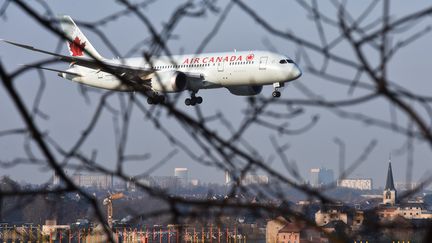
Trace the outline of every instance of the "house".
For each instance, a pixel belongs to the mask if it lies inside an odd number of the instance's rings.
[[[300,241],[300,233],[303,227],[295,223],[290,223],[289,221],[282,229],[281,228],[277,234],[277,242],[280,243],[299,243]]]
[[[288,220],[281,216],[280,216],[275,219],[271,220],[267,222],[266,231],[266,242],[268,243],[272,243],[277,242],[277,239],[279,231],[288,223]]]
[[[346,224],[350,223],[348,222],[349,219],[348,214],[343,206],[344,205],[324,205],[319,211],[315,213],[315,221],[318,226],[322,226],[327,224],[333,221],[342,221]]]

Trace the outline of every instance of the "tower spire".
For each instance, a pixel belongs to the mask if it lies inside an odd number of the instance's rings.
[[[385,190],[395,190],[394,182],[393,177],[391,163],[391,156],[390,159],[388,169],[387,178],[386,183]]]
[[[389,159],[389,163],[388,167],[387,178],[385,188],[383,192],[383,204],[387,204],[394,205],[396,204],[397,196],[397,192],[394,185],[393,175],[392,171],[391,162],[391,155],[390,153]]]

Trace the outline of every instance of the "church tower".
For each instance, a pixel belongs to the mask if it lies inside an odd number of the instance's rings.
[[[386,204],[395,205],[396,202],[397,192],[394,185],[393,176],[392,171],[391,162],[389,162],[387,177],[385,188],[383,192],[383,203]]]

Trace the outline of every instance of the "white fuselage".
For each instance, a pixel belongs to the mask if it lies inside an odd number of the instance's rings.
[[[190,80],[197,80],[188,82],[187,89],[192,90],[249,85],[266,85],[276,83],[283,83],[297,79],[302,74],[297,65],[287,57],[279,54],[265,51],[239,51],[237,52],[207,53],[192,55],[175,55],[170,57],[164,56],[153,58],[148,62],[141,58],[133,58],[113,60],[108,61],[113,64],[125,65],[147,69],[154,69],[156,74],[166,72],[178,71],[186,74]],[[128,86],[123,84],[121,80],[109,73],[76,65],[67,70],[73,72],[80,74],[80,76],[65,74],[61,75],[65,78],[90,86],[112,90],[125,91],[134,91]],[[143,76],[143,81],[147,78]]]

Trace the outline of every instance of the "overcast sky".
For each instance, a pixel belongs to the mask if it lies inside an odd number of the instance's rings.
[[[330,111],[320,108],[304,107],[305,113],[298,118],[285,121],[290,128],[300,128],[318,114],[320,118],[318,124],[305,134],[289,136],[275,136],[279,144],[288,143],[290,148],[287,154],[290,160],[295,161],[302,175],[307,179],[311,167],[324,167],[334,169],[338,174],[338,148],[333,140],[336,136],[346,143],[348,165],[356,159],[371,140],[376,139],[379,143],[365,162],[350,176],[374,178],[374,187],[383,186],[387,169],[388,156],[391,152],[395,181],[405,181],[407,153],[396,153],[407,142],[405,137],[384,129],[368,126],[353,120],[342,119]],[[77,84],[60,78],[55,73],[45,72],[47,84],[41,104],[41,110],[50,117],[46,120],[38,118],[37,123],[41,130],[48,133],[65,147],[69,149],[88,123],[101,95],[90,93],[91,103],[87,105],[80,93]],[[212,52],[238,50],[269,50],[268,41],[280,53],[296,58],[297,46],[287,40],[271,35],[235,5],[217,34],[206,47],[205,51]],[[389,75],[392,80],[416,92],[430,95],[430,43],[431,37],[430,33],[399,53],[390,63]],[[139,112],[134,112],[126,151],[131,154],[151,153],[151,158],[145,161],[127,163],[127,170],[131,175],[140,174],[173,150],[168,140]],[[319,43],[316,27],[301,7],[293,1],[263,1],[244,1],[276,28],[284,31],[288,30],[315,43]],[[29,44],[47,50],[55,50],[59,39],[36,23],[14,4],[10,4],[4,18],[0,19],[0,38]],[[201,42],[214,26],[220,14],[208,12],[204,18],[187,18],[181,21],[174,32],[176,38],[167,42],[172,53],[194,53]],[[205,114],[223,113],[235,127],[239,127],[247,103],[245,98],[232,95],[225,89],[199,91],[204,100],[201,106]],[[113,1],[47,1],[55,13],[71,15],[77,21],[92,22],[121,9],[121,5]],[[128,15],[108,24],[101,29],[123,55],[140,41],[150,36],[149,32],[136,17]],[[84,151],[89,154],[94,149],[98,150],[98,161],[102,161],[106,167],[114,166],[116,153],[113,132],[114,122],[110,113],[104,113],[94,133],[86,143]],[[155,175],[173,175],[175,167],[189,167],[190,177],[209,182],[223,182],[223,172],[194,162],[183,153],[178,153],[174,158],[153,173]],[[298,81],[329,101],[347,98],[348,89],[330,83],[305,71]],[[47,57],[8,45],[0,44],[0,59],[9,71],[15,70],[20,65]],[[0,175],[8,175],[17,180],[37,183],[46,182],[52,173],[39,166],[23,165],[1,169]],[[0,131],[24,126],[22,121],[6,92],[0,87]],[[274,154],[269,135],[275,133],[256,125],[245,136],[266,160]],[[159,30],[172,14],[179,1],[166,1],[153,3],[143,11]],[[431,172],[430,149],[425,143],[416,140],[415,145],[413,180],[417,180]],[[37,72],[31,71],[17,79],[16,86],[30,108],[31,107],[39,84]],[[0,159],[4,161],[23,156],[23,137],[8,137],[0,139]],[[348,108],[388,120],[390,116],[389,104],[382,99],[369,104]],[[429,1],[391,1],[391,16],[402,16],[423,8]],[[172,118],[162,115],[164,124],[173,134],[187,142],[191,140]],[[100,39],[90,31],[82,28],[85,34],[100,53],[109,58],[114,56]],[[305,98],[298,90],[295,83],[287,86],[282,93],[284,98],[292,97]],[[365,8],[364,1],[348,1],[349,10],[356,16]],[[330,3],[319,1],[320,8],[333,17],[336,11]],[[346,46],[342,46],[336,51],[345,56],[355,58]],[[270,163],[273,168],[284,170],[281,162],[277,158]],[[226,135],[226,129],[215,123],[214,131]],[[342,74],[352,77],[352,72],[331,66]],[[262,95],[270,98],[272,89],[265,86]],[[330,39],[339,33],[334,29],[326,29]],[[427,23],[421,23],[413,27],[418,30],[431,23],[430,17]],[[228,1],[219,1],[215,4],[222,10]],[[113,96],[110,100],[114,106],[118,106],[118,99]],[[195,114],[189,106],[181,109]],[[43,12],[39,5],[32,2],[32,6]],[[376,8],[374,17],[381,13],[381,8]],[[407,122],[400,116],[399,121],[402,126]],[[66,68],[67,64],[60,64],[55,67]],[[64,45],[62,53],[67,53]],[[193,150],[196,145],[190,145]]]

